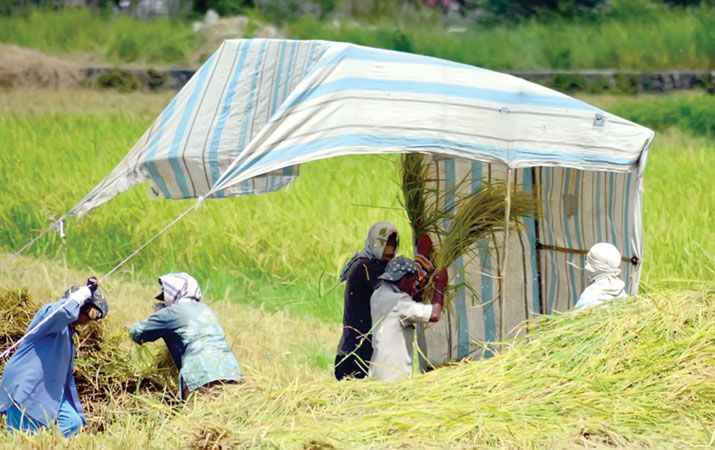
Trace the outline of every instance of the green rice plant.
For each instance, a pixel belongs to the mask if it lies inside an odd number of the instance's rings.
[[[533,20],[511,25],[465,24],[463,31],[445,32],[445,24],[438,20],[415,20],[408,17],[382,19],[374,23],[354,22],[332,23],[305,17],[284,25],[282,32],[286,37],[302,39],[327,39],[430,55],[497,70],[526,70],[611,68],[633,70],[708,69],[715,65],[715,48],[712,44],[715,25],[715,7],[704,5],[698,8],[660,10],[655,14],[645,14],[623,17],[603,17],[598,20]],[[0,16],[0,42],[33,48],[56,54],[75,54],[81,59],[99,59],[114,63],[138,62],[148,64],[190,64],[205,57],[205,49],[201,48],[204,36],[191,32],[189,21],[159,18],[148,21],[135,20],[129,17],[92,13],[85,9],[65,9],[57,11],[34,10],[24,15]]]
[[[443,220],[446,216],[445,212],[439,209],[438,205],[443,204],[444,193],[440,193],[437,187],[439,181],[431,174],[426,155],[418,153],[402,154],[400,158],[401,168],[400,172],[401,178],[401,200],[411,227],[413,236],[417,237],[425,233],[436,235],[441,235],[443,231],[441,225]]]
[[[200,35],[193,33],[188,22],[159,18],[148,21],[137,20],[127,16],[114,16],[107,14],[93,12],[86,8],[68,8],[54,11],[44,10],[35,10],[23,15],[0,16],[0,42],[36,49],[54,54],[76,54],[80,60],[98,60],[115,63],[137,62],[146,64],[185,63],[191,60],[191,55],[201,43]]]
[[[404,242],[411,242],[410,224],[400,201],[399,173],[396,169],[397,157],[355,156],[305,164],[297,181],[284,192],[206,202],[132,260],[117,276],[153,284],[159,274],[186,269],[198,278],[207,295],[334,321],[342,315],[342,288],[336,278],[344,262],[360,247],[371,224],[384,219],[396,223]],[[47,224],[49,216],[59,217],[87,193],[126,153],[166,103],[169,95],[100,93],[92,91],[57,92],[45,91],[9,91],[0,97],[0,168],[0,242],[0,248],[7,253],[18,249]],[[644,182],[644,259],[642,279],[646,287],[713,278],[715,247],[715,183],[715,146],[710,138],[671,131],[657,135],[649,156]],[[43,238],[29,251],[29,255],[57,260],[71,267],[91,268],[97,276],[106,272],[192,203],[188,201],[149,200],[145,186],[123,194],[79,221],[69,221],[64,242],[54,232]],[[655,105],[664,111],[681,101],[678,97],[661,99],[590,96],[587,100],[606,109],[644,110]]]
[[[357,23],[344,23],[336,25],[305,18],[283,27],[287,36],[303,39],[324,39],[342,41],[439,57],[496,70],[602,69],[645,70],[672,69],[701,69],[713,66],[713,24],[715,20],[715,8],[704,6],[688,10],[674,9],[655,14],[630,17],[606,17],[599,20],[551,20],[543,23],[535,20],[513,25],[465,25],[460,32],[445,32],[445,24],[437,22],[418,22],[386,20],[371,24]]]

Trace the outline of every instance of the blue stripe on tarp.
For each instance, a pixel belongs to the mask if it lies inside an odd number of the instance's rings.
[[[625,199],[624,218],[624,229],[623,233],[624,237],[624,256],[630,257],[630,236],[629,225],[630,203],[630,189],[632,176],[636,172],[631,172],[626,175]],[[625,278],[626,292],[628,292],[630,281],[630,276],[631,262],[626,262]]]
[[[575,303],[576,290],[575,281],[575,275],[573,267],[569,263],[567,265],[569,292],[568,304],[572,307]],[[569,224],[570,220],[564,207],[562,220],[564,228],[566,242],[568,248],[574,248]],[[568,195],[572,195],[570,191],[570,182],[572,169],[565,169],[564,192]],[[573,263],[573,256],[569,252],[566,256],[567,261]]]
[[[143,166],[146,168],[155,184],[160,190],[165,198],[171,198],[171,195],[164,181],[159,172],[153,159],[158,147],[158,143],[163,134],[165,126],[169,118],[174,112],[177,101],[177,97],[175,96],[163,111],[159,119],[160,123],[159,128],[149,144],[149,149],[144,157]]]
[[[275,95],[278,100],[279,104],[274,106],[272,110],[274,114],[280,114],[284,109],[283,103],[290,93],[288,87],[291,80],[291,74],[294,68],[296,54],[298,45],[296,43],[292,43],[293,45],[290,44],[290,53],[287,59],[288,63],[288,67],[285,70],[281,69],[281,82],[276,87]],[[283,65],[283,61],[285,58],[283,57],[281,61],[281,66]]]
[[[248,125],[253,119],[253,112],[255,104],[256,89],[258,82],[258,78],[261,73],[266,61],[265,55],[267,50],[267,45],[268,41],[263,41],[259,51],[260,53],[255,65],[251,81],[251,85],[246,102],[246,106],[242,116],[242,121],[237,148],[237,154],[243,151],[246,145],[248,138]],[[246,180],[243,187],[243,191],[247,193],[252,191],[251,186],[248,180]]]
[[[539,294],[538,277],[538,273],[540,261],[537,260],[536,251],[536,223],[534,217],[524,217],[523,219],[526,226],[527,235],[529,244],[529,252],[531,268],[532,268],[531,275],[532,287],[533,311],[538,314],[541,310],[541,299]],[[522,170],[522,190],[533,195],[533,179],[531,168]]]
[[[483,72],[498,73],[486,69],[457,62],[424,55],[405,53],[397,51],[385,50],[359,46],[348,46],[341,50],[331,55],[320,61],[315,68],[320,69],[326,67],[331,66],[343,61],[367,61],[371,63],[384,62],[428,65],[440,67],[447,67],[466,70],[472,70],[476,72]]]
[[[583,249],[584,245],[581,233],[581,205],[577,203],[573,223],[574,221],[574,227],[576,243],[576,249]],[[576,201],[580,203],[584,200],[581,195],[581,186],[583,174],[581,170],[574,169],[575,171],[575,186],[573,194]],[[583,278],[583,269],[577,273],[572,270],[574,274],[573,283],[575,287],[575,277]],[[584,267],[583,256],[578,254],[576,257],[580,259],[580,267]],[[575,296],[573,300],[574,305],[580,296],[579,292],[575,290]]]
[[[545,175],[545,182],[544,191],[546,195],[543,196],[544,200],[544,207],[549,210],[544,216],[549,218],[549,226],[545,227],[549,235],[549,244],[554,245],[555,243],[553,232],[553,215],[551,201],[552,178],[554,172],[554,168],[543,168],[541,173]],[[548,290],[548,296],[546,312],[547,314],[551,314],[556,300],[557,281],[556,277],[557,265],[557,258],[555,252],[549,252],[548,256],[551,262],[550,266],[550,276]]]
[[[522,92],[504,91],[456,84],[392,79],[377,79],[358,77],[346,77],[337,80],[325,82],[319,85],[310,87],[306,90],[294,96],[278,109],[277,114],[282,114],[287,110],[293,108],[302,103],[321,96],[330,95],[346,91],[356,90],[377,92],[404,93],[423,95],[436,95],[451,98],[488,101],[502,105],[527,105],[548,108],[573,109],[600,112],[599,110],[587,104],[566,96],[556,96]]]
[[[180,157],[179,153],[187,128],[188,122],[195,112],[194,107],[199,96],[202,92],[208,75],[212,70],[218,58],[218,52],[215,52],[201,67],[196,75],[197,79],[196,83],[184,109],[181,118],[174,135],[168,155],[168,159],[174,176],[182,194],[183,198],[193,197],[195,193],[191,192],[187,184],[183,168],[180,162]]]
[[[225,96],[224,100],[214,133],[210,143],[208,159],[211,177],[215,184],[221,175],[218,160],[218,149],[220,144],[221,136],[227,120],[237,88],[239,79],[245,63],[250,45],[247,41],[242,41],[239,45],[240,51],[239,62],[230,79],[228,91]],[[220,197],[223,195],[217,195]]]
[[[596,228],[596,242],[602,242],[603,237],[602,230],[602,226],[601,219],[603,212],[603,208],[601,202],[601,177],[606,175],[604,173],[600,173],[596,172],[594,175],[596,180],[595,189],[595,193],[596,197],[595,200],[596,206],[595,210]]]
[[[469,321],[466,303],[465,271],[463,257],[459,256],[455,261],[454,268],[456,274],[457,290],[457,295],[455,305],[458,312],[458,319],[457,323],[458,331],[458,338],[457,357],[460,359],[466,358],[469,353],[469,329],[468,325]]]
[[[317,45],[316,41],[311,41],[309,48],[306,55],[306,62],[303,69],[303,77],[305,78],[310,69],[314,66],[311,65],[313,57],[314,52]]]
[[[481,295],[482,312],[484,320],[484,341],[493,343],[496,339],[496,323],[493,305],[493,280],[491,276],[491,255],[488,246],[488,239],[481,239],[477,244],[480,265]],[[472,161],[471,166],[471,192],[475,193],[481,188],[483,175],[483,162]],[[490,357],[494,354],[489,350],[484,353],[484,357]]]
[[[552,161],[557,157],[564,162],[584,163],[590,161],[589,157],[594,155],[586,155],[575,153],[566,153],[548,150],[500,148],[490,145],[436,138],[401,136],[383,136],[363,134],[347,134],[317,140],[303,144],[272,149],[226,172],[217,183],[221,183],[252,167],[267,167],[279,164],[285,161],[336,148],[345,147],[366,147],[381,148],[394,147],[406,150],[422,150],[430,148],[439,148],[455,150],[493,159],[503,161],[503,157],[506,152],[512,152],[533,162],[544,161]],[[630,164],[630,160],[599,157],[598,163],[606,162],[610,164],[623,166]]]
[[[452,268],[456,275],[457,295],[455,302],[455,307],[457,315],[457,354],[458,360],[468,356],[469,348],[468,318],[467,314],[465,294],[463,260],[460,255],[455,262]],[[448,159],[444,161],[445,179],[445,207],[451,217],[455,213],[454,209],[456,202],[455,190],[456,186],[456,164],[454,159]],[[452,225],[451,220],[445,219],[445,227],[449,229]]]
[[[611,237],[610,241],[614,246],[618,247],[618,237],[615,226],[614,207],[615,185],[615,174],[611,172],[608,174],[609,178],[608,205],[608,209],[607,213],[608,221],[610,225]]]
[[[485,341],[492,343],[498,341],[494,303],[495,303],[492,275],[493,273],[492,259],[487,239],[481,239],[477,244],[479,251],[480,265],[482,273],[482,306],[485,323]],[[488,348],[485,352],[485,357],[489,357],[493,356],[493,352]]]
[[[271,106],[269,114],[269,118],[271,117],[278,106],[279,102],[278,95],[280,86],[282,82],[283,68],[285,50],[287,44],[281,44],[279,54],[278,66],[274,80],[273,93],[273,97]],[[279,100],[282,101],[283,99]]]

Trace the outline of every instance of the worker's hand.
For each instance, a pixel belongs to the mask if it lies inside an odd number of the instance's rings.
[[[88,286],[84,286],[69,294],[69,300],[72,300],[80,304],[80,306],[84,305],[88,300],[92,298],[93,293]]]
[[[95,277],[93,276],[88,279],[86,284],[89,289],[91,290],[92,294],[98,289],[99,285],[99,280]]]
[[[438,272],[433,275],[434,283],[437,291],[444,293],[447,287],[448,281],[448,274],[446,270],[441,270],[443,271]]]
[[[431,323],[437,322],[440,320],[442,311],[443,309],[443,304],[441,303],[433,303],[432,306],[432,312],[430,316],[429,322],[433,322]]]
[[[424,255],[429,258],[431,258],[431,254],[433,249],[433,245],[432,241],[430,237],[427,233],[422,233],[417,239],[416,245],[416,249],[418,254]]]
[[[448,281],[448,275],[446,270],[442,270],[442,271],[435,273],[432,278],[435,288],[432,296],[431,303],[433,306],[433,317],[429,320],[434,322],[438,321],[444,304],[445,293]],[[434,308],[439,307],[439,309],[437,312],[435,320],[432,320],[435,316]]]
[[[131,329],[132,325],[130,322],[126,322],[124,325],[124,328],[128,329],[127,330]]]

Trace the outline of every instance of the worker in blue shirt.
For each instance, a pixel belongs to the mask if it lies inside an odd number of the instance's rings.
[[[155,305],[155,312],[145,320],[132,325],[128,324],[129,334],[136,343],[141,344],[163,338],[179,372],[179,397],[185,400],[191,392],[216,385],[237,383],[243,379],[240,366],[227,341],[219,321],[211,308],[201,301],[202,293],[197,281],[187,273],[169,273],[158,278],[163,290],[155,298],[160,302]]]
[[[0,412],[6,415],[7,429],[32,432],[41,428],[56,425],[61,433],[66,437],[76,434],[86,421],[73,375],[75,352],[72,336],[75,332],[75,327],[104,318],[108,312],[108,304],[97,289],[98,282],[92,277],[86,287],[72,286],[61,299],[40,309],[34,317],[23,340],[5,367],[0,386]]]

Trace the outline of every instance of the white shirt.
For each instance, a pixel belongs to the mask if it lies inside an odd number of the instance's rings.
[[[383,282],[372,294],[370,302],[373,327],[373,336],[372,340],[373,352],[369,370],[369,377],[385,381],[397,379],[409,376],[412,371],[412,344],[414,337],[414,323],[429,321],[433,308],[431,304],[416,303],[409,295],[399,290],[393,283]]]
[[[585,288],[574,308],[575,309],[588,309],[605,303],[612,300],[622,298],[627,296],[624,290],[625,285],[622,280],[615,277],[605,277],[593,282]]]

